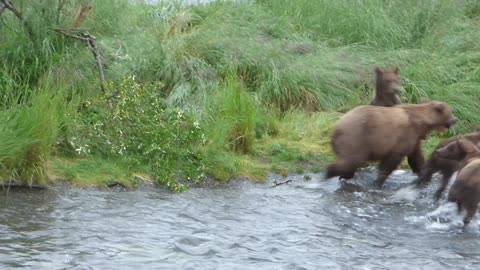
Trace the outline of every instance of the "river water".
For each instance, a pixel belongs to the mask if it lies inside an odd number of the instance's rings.
[[[158,188],[146,186],[132,191],[84,189],[69,187],[58,187],[42,191],[0,191],[0,269],[275,269],[480,269],[480,236],[478,218],[467,229],[462,231],[462,216],[457,215],[454,205],[446,202],[445,197],[436,205],[431,198],[437,183],[421,191],[411,189],[407,184],[415,178],[408,172],[396,171],[382,190],[371,190],[376,171],[367,168],[359,173],[355,181],[362,189],[358,190],[344,187],[336,180],[325,181],[321,174],[314,174],[308,182],[301,175],[289,177],[292,182],[272,188],[272,182],[287,180],[272,176],[264,183],[238,181],[214,187],[192,189],[182,194],[173,194]]]

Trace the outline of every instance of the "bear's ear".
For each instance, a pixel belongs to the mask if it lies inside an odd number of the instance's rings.
[[[436,150],[436,151],[440,156],[441,157],[446,157],[449,151],[448,150],[448,146],[451,144],[444,146]]]
[[[464,139],[457,139],[457,142],[461,149],[466,153],[474,153],[479,151],[479,150],[476,145],[471,142],[471,141]]]
[[[394,70],[394,73],[397,75],[399,75],[399,68],[397,65]]]
[[[444,104],[440,102],[433,102],[433,106],[435,111],[439,113],[443,113],[445,108]]]
[[[377,65],[374,70],[376,75],[379,76],[380,76],[384,73],[383,72]]]

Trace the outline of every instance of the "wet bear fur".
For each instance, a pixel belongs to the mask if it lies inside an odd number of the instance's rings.
[[[442,147],[437,150],[438,155],[443,158],[457,160],[461,160],[459,167],[459,171],[455,181],[449,191],[448,196],[448,201],[456,203],[459,214],[462,210],[466,209],[466,214],[463,221],[465,226],[468,225],[476,213],[478,205],[480,201],[480,151],[478,147],[468,139],[462,138],[449,143],[447,146]]]
[[[438,149],[444,147],[458,139],[465,139],[471,142],[477,146],[480,142],[480,128],[476,131],[478,132],[466,134],[458,137],[453,137],[442,141],[437,145],[435,149],[432,153],[422,169],[416,182],[417,186],[424,186],[431,181],[433,174],[439,172],[442,174],[441,185],[434,195],[435,200],[438,200],[440,198],[448,184],[454,172],[458,171],[460,166],[461,158],[450,156],[452,158],[443,158],[438,154]]]

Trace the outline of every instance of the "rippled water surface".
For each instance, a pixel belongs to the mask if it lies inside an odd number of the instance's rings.
[[[456,214],[455,206],[445,202],[445,197],[436,205],[431,197],[437,184],[419,192],[407,187],[413,179],[412,174],[398,172],[388,180],[382,191],[371,190],[370,185],[375,173],[368,169],[360,173],[355,182],[367,191],[344,188],[335,180],[325,182],[320,175],[314,175],[310,181],[305,181],[302,176],[289,177],[293,182],[272,188],[272,181],[286,181],[272,177],[266,183],[258,184],[238,181],[218,188],[193,189],[183,194],[171,194],[155,187],[143,187],[133,191],[105,191],[70,188],[56,188],[45,191],[0,191],[0,269],[24,268],[29,269],[480,269],[480,238],[478,217],[465,232],[461,230],[462,217]]]

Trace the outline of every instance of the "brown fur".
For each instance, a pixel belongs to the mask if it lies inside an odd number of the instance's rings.
[[[398,94],[400,86],[399,68],[397,67],[393,70],[382,70],[378,67],[375,68],[376,80],[376,85],[375,98],[369,104],[375,106],[380,106],[389,107],[401,104]],[[419,144],[418,144],[413,151],[413,153],[407,157],[408,164],[414,172],[419,172],[425,163],[425,159]]]
[[[375,70],[376,76],[376,84],[375,95],[374,99],[370,103],[370,105],[379,106],[389,107],[397,105],[401,103],[398,93],[400,88],[400,82],[399,71],[398,67],[393,70],[382,70],[376,66]]]
[[[448,201],[456,203],[459,213],[465,208],[467,212],[463,220],[466,227],[477,211],[478,204],[480,201],[480,151],[476,145],[467,139],[462,138],[451,142],[446,146],[442,147],[437,150],[438,155],[447,159],[461,159],[462,161],[459,166],[460,170],[448,194]]]
[[[440,198],[449,182],[454,172],[459,170],[460,163],[463,157],[459,156],[449,156],[449,158],[442,157],[438,150],[448,145],[458,139],[465,139],[471,142],[476,145],[480,143],[480,130],[475,133],[466,134],[459,137],[454,137],[441,141],[436,147],[422,169],[416,182],[418,186],[424,185],[430,182],[434,173],[440,172],[442,175],[441,185],[437,191],[436,191],[434,196],[436,201]]]
[[[404,157],[408,156],[410,160],[415,161],[419,159],[417,156],[421,141],[430,132],[434,130],[442,130],[454,124],[456,120],[453,116],[450,107],[446,104],[437,100],[421,104],[409,104],[390,107],[371,106],[369,105],[357,107],[345,114],[336,124],[332,138],[332,147],[337,159],[327,167],[326,179],[337,176],[347,179],[352,178],[357,168],[365,165],[367,161],[379,161],[379,175],[376,183],[381,186],[391,173],[401,162]],[[421,166],[413,163],[412,168],[418,174]]]

